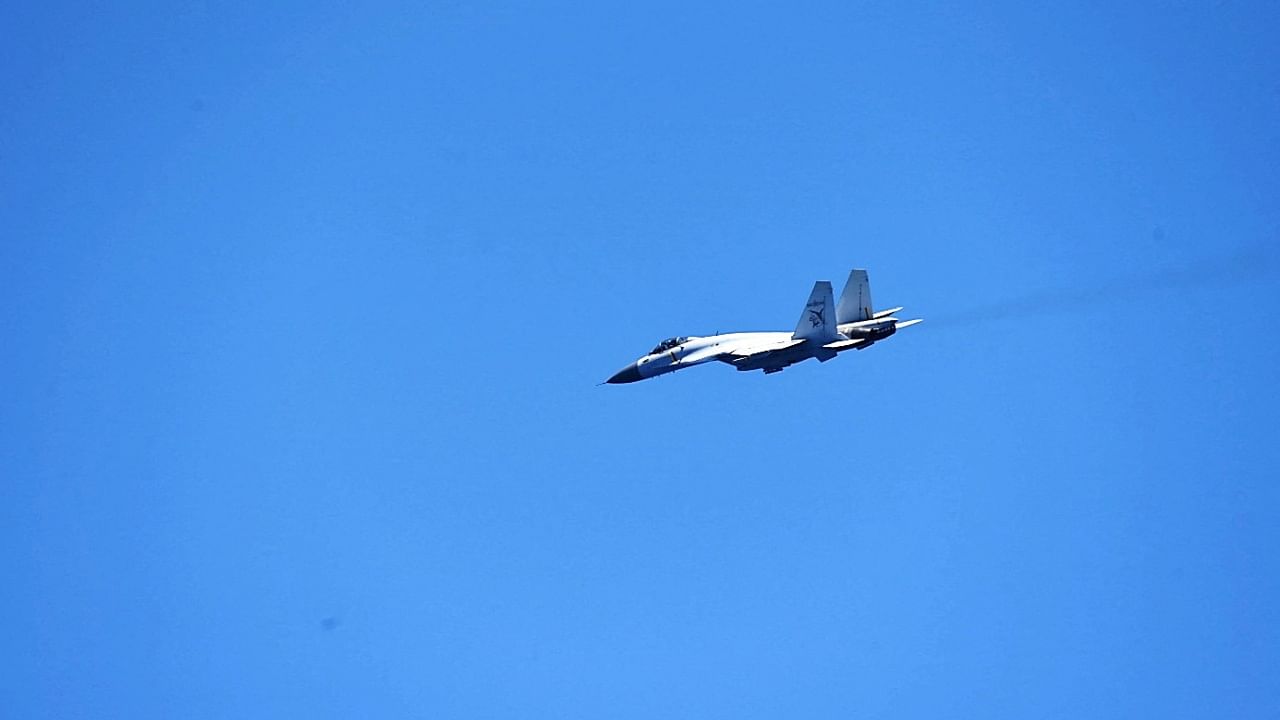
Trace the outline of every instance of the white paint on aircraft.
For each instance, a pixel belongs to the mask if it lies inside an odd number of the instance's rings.
[[[811,358],[824,362],[849,349],[864,349],[906,327],[919,323],[922,319],[901,321],[891,316],[904,308],[899,307],[877,312],[872,310],[868,276],[865,270],[853,269],[837,304],[833,303],[832,285],[827,280],[815,283],[794,332],[748,332],[668,338],[645,355],[613,375],[607,382],[613,384],[629,383],[712,361],[725,362],[742,371],[759,369],[768,374]]]

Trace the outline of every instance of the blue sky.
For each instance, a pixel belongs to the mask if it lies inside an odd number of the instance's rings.
[[[980,8],[906,4],[366,4],[193,4],[6,6],[0,14],[0,605],[0,715],[25,718],[426,717],[1273,717],[1280,709],[1280,410],[1280,250],[1280,11],[1271,3],[986,5]],[[792,328],[814,279],[842,281],[851,266],[868,267],[878,306],[903,305],[926,322],[875,348],[766,377],[713,366],[620,388],[596,384],[666,335]]]

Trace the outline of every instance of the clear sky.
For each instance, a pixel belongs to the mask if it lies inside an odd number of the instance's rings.
[[[8,3],[0,12],[0,710],[2,718],[939,718],[1274,718],[1280,710],[1280,42],[1276,3],[1010,3],[987,5],[688,3],[183,3]],[[667,335],[793,328],[814,279],[842,281],[852,266],[868,268],[878,307],[901,305],[927,321],[874,348],[764,377],[718,364],[624,387],[596,385]]]

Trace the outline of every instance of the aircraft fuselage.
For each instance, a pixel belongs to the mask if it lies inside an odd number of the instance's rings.
[[[920,320],[901,321],[891,316],[902,307],[876,312],[872,310],[868,280],[864,270],[854,269],[837,306],[834,302],[831,284],[823,280],[815,284],[794,332],[746,332],[669,338],[607,380],[611,384],[630,383],[706,363],[714,360],[730,364],[740,371],[761,370],[769,374],[811,358],[825,362],[846,349],[863,349]]]

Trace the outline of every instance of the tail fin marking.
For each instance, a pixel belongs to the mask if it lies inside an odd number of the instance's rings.
[[[834,303],[831,282],[818,280],[815,284],[793,334],[793,339],[820,340],[827,342],[840,338],[836,328],[836,319],[833,315]]]

